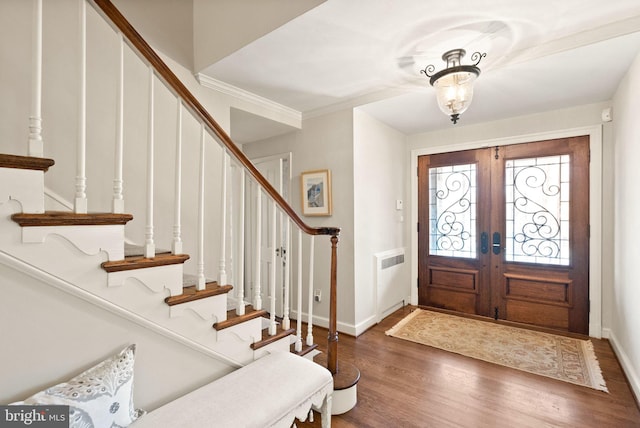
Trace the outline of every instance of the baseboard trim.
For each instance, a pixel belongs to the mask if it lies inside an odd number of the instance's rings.
[[[338,332],[341,333],[356,337],[363,333],[373,326],[377,324],[376,317],[377,316],[373,315],[365,320],[355,325],[338,321],[336,327]],[[313,324],[320,327],[327,328],[329,327],[329,318],[313,315]],[[308,314],[303,312],[302,315],[302,321],[305,322],[308,320]],[[294,319],[298,319],[296,311],[292,311],[290,316]]]
[[[637,403],[640,404],[640,378],[636,372],[628,356],[620,345],[613,331],[608,328],[603,328],[602,333],[603,337],[608,339],[616,355],[627,378],[635,397]]]
[[[338,332],[346,334],[353,336],[356,336],[357,328],[355,325],[337,321],[336,326]],[[317,326],[329,329],[329,318],[313,315],[313,324]],[[308,319],[308,314],[303,311],[301,321],[306,323]],[[298,320],[297,312],[292,310],[290,316],[294,319]]]
[[[378,323],[377,320],[377,315],[373,315],[371,316],[365,320],[357,324],[355,328],[356,332],[356,336],[358,336],[366,331],[370,328]]]

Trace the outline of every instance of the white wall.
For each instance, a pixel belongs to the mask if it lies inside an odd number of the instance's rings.
[[[0,4],[0,62],[4,65],[0,70],[0,85],[1,89],[0,104],[0,145],[5,153],[20,155],[26,155],[28,147],[28,126],[30,90],[30,73],[29,66],[31,59],[31,52],[28,46],[31,36],[31,27],[25,24],[31,21],[33,3],[19,0],[3,0]],[[8,66],[13,63],[17,66]]]
[[[0,360],[0,404],[21,400],[44,388],[69,379],[133,343],[137,345],[134,381],[134,401],[137,407],[151,410],[196,388],[212,381],[231,371],[230,367],[208,356],[179,344],[147,329],[8,267],[0,264],[0,329],[3,344]]]
[[[193,27],[194,21],[193,0],[183,0],[179,2],[171,0],[138,0],[134,1],[126,0],[114,0],[114,4],[139,33],[143,34],[149,44],[164,52],[186,68],[193,69],[194,41]]]
[[[338,272],[337,314],[339,331],[355,334],[354,301],[354,227],[353,124],[353,113],[349,111],[341,111],[323,116],[304,120],[302,130],[258,142],[243,145],[243,150],[250,159],[288,152],[292,152],[292,192],[291,205],[300,214],[300,173],[304,171],[323,169],[330,169],[332,176],[333,215],[328,217],[302,217],[306,223],[313,227],[333,226],[341,228],[337,250],[338,260]],[[329,284],[330,243],[328,237],[316,237],[315,252],[316,257],[314,281],[314,289],[320,289],[325,297],[320,303],[314,303],[314,315],[318,324],[326,324],[329,314]]]
[[[270,32],[326,0],[300,0],[284,2],[280,0],[261,0],[225,1],[192,0],[194,16],[194,29],[193,33],[194,43],[194,58],[195,70],[198,72],[251,42]]]
[[[377,299],[376,280],[376,261],[374,255],[377,253],[406,247],[405,232],[405,225],[409,218],[406,210],[396,210],[396,201],[401,199],[405,203],[408,196],[405,177],[408,160],[405,155],[405,135],[373,118],[360,110],[354,110],[354,245],[355,263],[354,269],[355,321],[358,335],[377,321],[376,312]],[[405,298],[410,295],[409,272],[409,259],[405,258],[401,273],[394,282],[393,287],[403,289],[397,293]]]
[[[640,259],[640,229],[638,225],[640,217],[640,201],[638,190],[640,179],[640,169],[637,164],[640,157],[640,127],[637,120],[640,115],[640,101],[637,96],[640,91],[640,56],[638,56],[617,90],[613,104],[615,151],[615,274],[612,290],[612,299],[615,310],[612,315],[611,330],[611,339],[615,349],[635,392],[636,396],[640,396],[640,311],[640,290],[636,265]]]
[[[334,212],[331,217],[304,217],[311,226],[336,226],[342,228],[338,250],[338,330],[353,335],[358,335],[376,322],[375,253],[406,247],[405,225],[400,218],[406,211],[396,211],[396,200],[406,200],[407,195],[404,174],[406,164],[404,135],[356,109],[343,111],[305,120],[301,131],[245,145],[243,149],[251,159],[280,153],[293,152],[292,206],[299,211],[300,204],[300,171],[331,168]],[[328,271],[316,265],[314,288],[320,288],[324,296],[328,296]],[[320,303],[313,304],[321,325],[328,316],[328,302],[326,298]],[[328,262],[326,245],[321,237],[316,245],[316,255],[321,256],[320,266]],[[397,286],[402,287],[404,296],[409,295],[408,262],[404,274],[399,278]]]

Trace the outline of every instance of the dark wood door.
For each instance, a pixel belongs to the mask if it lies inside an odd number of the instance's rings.
[[[491,301],[490,272],[487,268],[490,262],[490,254],[482,251],[479,232],[488,231],[491,205],[490,159],[487,150],[471,150],[419,157],[418,165],[419,247],[419,304],[449,309],[465,313],[487,315]]]
[[[588,334],[588,272],[589,144],[588,137],[569,138],[425,156],[418,159],[419,273],[419,304],[584,334]]]

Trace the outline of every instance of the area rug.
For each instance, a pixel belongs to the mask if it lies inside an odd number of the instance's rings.
[[[387,335],[441,349],[496,364],[608,392],[591,341],[578,339],[508,326],[420,309],[416,309],[388,331]]]

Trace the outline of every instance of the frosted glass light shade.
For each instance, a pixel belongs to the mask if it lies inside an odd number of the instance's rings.
[[[448,74],[438,79],[433,84],[436,90],[437,102],[439,107],[442,112],[448,115],[454,115],[463,113],[469,106],[473,97],[473,85],[478,75],[472,72],[462,71]]]

